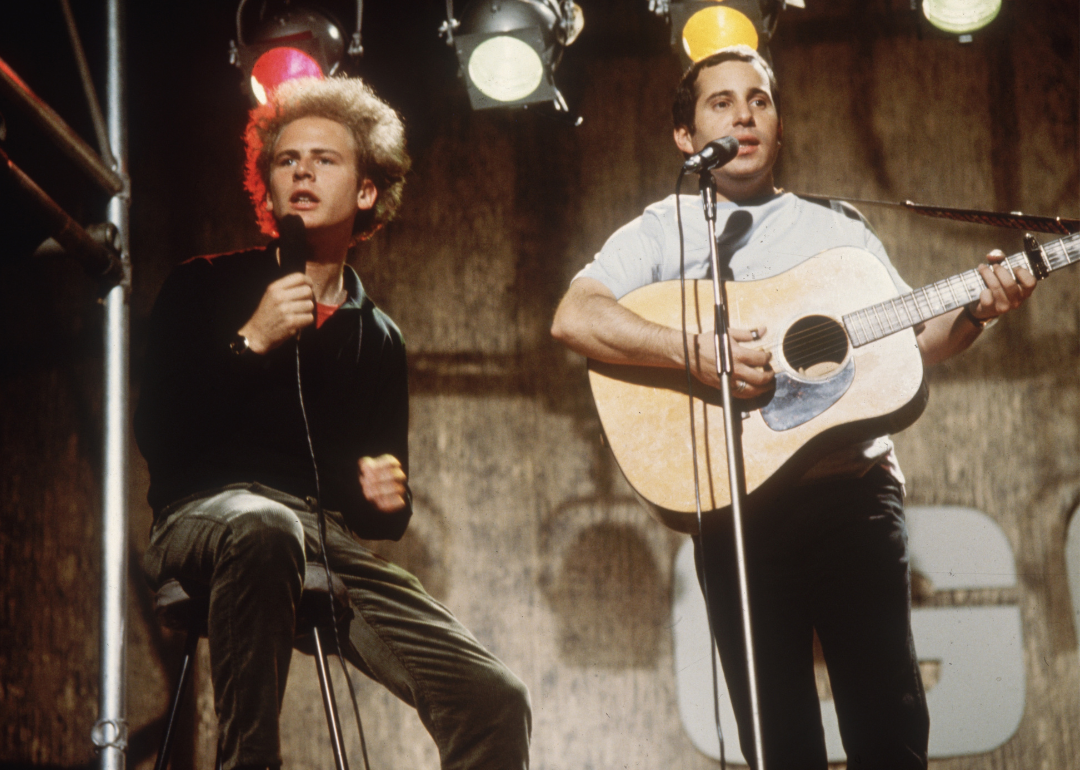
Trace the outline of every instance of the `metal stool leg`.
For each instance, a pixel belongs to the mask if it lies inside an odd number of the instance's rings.
[[[315,659],[330,736],[336,766],[338,770],[349,770],[344,745],[335,697],[330,679],[328,674],[326,656],[322,645],[319,627],[314,626],[312,631],[315,647]]]
[[[174,697],[166,720],[164,733],[154,770],[165,770],[168,763],[176,720],[180,704],[185,693],[198,643],[200,637],[198,633],[189,632],[187,638]]]

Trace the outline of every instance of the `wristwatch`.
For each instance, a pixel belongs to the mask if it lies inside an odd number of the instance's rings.
[[[229,343],[229,350],[237,357],[241,357],[246,353],[251,350],[249,341],[245,336],[237,332],[233,337]]]

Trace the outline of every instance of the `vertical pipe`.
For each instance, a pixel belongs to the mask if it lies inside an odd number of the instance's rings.
[[[125,100],[124,41],[122,26],[123,0],[107,0],[107,117],[110,145],[118,166],[116,170],[125,181],[124,189],[110,200],[107,217],[119,230],[124,278],[107,296],[105,310],[105,380],[104,439],[100,680],[99,718],[92,737],[100,752],[101,770],[125,770],[127,731],[125,695],[126,661],[127,504],[128,469],[128,299],[130,284],[129,230],[129,200],[127,176],[127,137],[123,109]]]

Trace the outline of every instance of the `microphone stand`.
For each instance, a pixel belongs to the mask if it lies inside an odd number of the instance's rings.
[[[714,308],[714,329],[713,340],[722,397],[731,502],[745,649],[756,761],[756,770],[765,770],[760,710],[750,613],[742,514],[746,495],[742,440],[741,409],[737,417],[732,395],[734,364],[731,343],[725,283],[720,268],[716,240],[716,184],[710,168],[699,173],[700,189],[706,221],[712,273]]]

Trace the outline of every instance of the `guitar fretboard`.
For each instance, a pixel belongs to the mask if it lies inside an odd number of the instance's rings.
[[[845,315],[842,320],[853,346],[859,347],[953,310],[977,300],[986,285],[977,269],[973,269],[936,282],[890,300]],[[1051,271],[1080,262],[1080,233],[1041,245],[1047,268]],[[1023,268],[1035,273],[1026,254],[1022,252],[1008,257],[1003,262],[1013,271]]]

